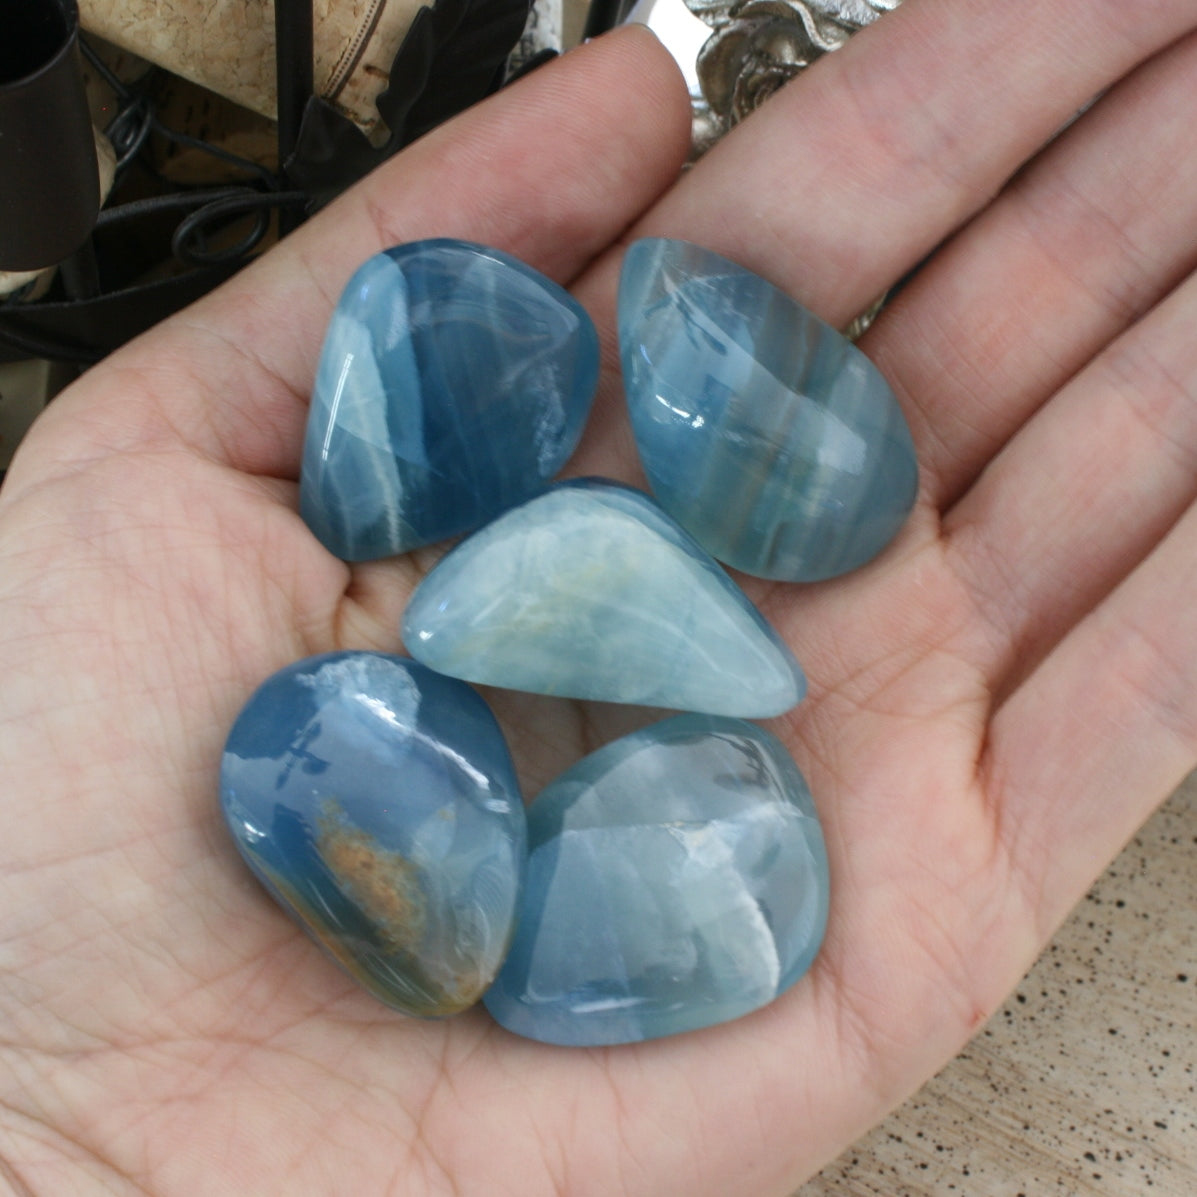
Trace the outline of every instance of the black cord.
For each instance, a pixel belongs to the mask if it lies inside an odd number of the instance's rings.
[[[160,212],[194,210],[179,224],[172,238],[172,251],[183,264],[195,267],[210,267],[234,262],[252,250],[268,229],[271,213],[278,208],[298,207],[308,202],[308,196],[302,191],[264,192],[245,186],[226,186],[145,198],[102,210],[97,221],[97,228],[113,226]],[[0,343],[31,357],[91,365],[102,359],[104,353],[67,340],[13,327],[5,318],[6,313],[17,314],[24,306],[10,298],[0,305]],[[207,249],[208,238],[230,221],[251,213],[258,215],[253,227],[234,245],[215,250]]]
[[[282,192],[262,192],[246,185],[231,184],[213,188],[197,188],[130,201],[101,210],[96,223],[96,229],[103,229],[126,221],[169,211],[182,211],[230,200],[240,200],[238,210],[244,212],[256,207],[269,208],[306,202],[306,193],[294,191]]]
[[[181,264],[194,267],[229,264],[247,256],[260,242],[269,230],[270,215],[273,211],[301,208],[310,198],[302,191],[260,191],[245,185],[231,185],[217,188],[196,189],[132,201],[101,210],[95,229],[102,230],[127,221],[166,212],[194,210],[182,220],[172,236],[172,253]],[[252,229],[234,245],[216,250],[208,249],[208,239],[230,220],[253,213],[257,218]]]
[[[190,135],[170,129],[162,123],[144,86],[135,90],[123,84],[85,39],[80,39],[86,59],[117,96],[122,106],[105,131],[118,151],[118,175],[139,155],[152,131],[172,143],[193,148],[251,176],[246,182],[215,189],[187,189],[102,210],[95,226],[100,230],[117,222],[172,209],[185,210],[199,207],[182,221],[172,237],[172,253],[182,265],[193,267],[230,264],[249,256],[269,232],[271,211],[278,210],[281,233],[298,224],[308,198],[304,193],[283,190],[283,177],[265,166]],[[278,59],[288,64],[280,85],[280,152],[289,152],[307,96],[311,94],[311,9],[309,0],[292,0],[279,20],[280,29],[287,26]],[[251,229],[233,244],[219,249],[209,249],[209,238],[230,220],[249,214],[256,216]]]
[[[172,252],[181,263],[193,266],[221,265],[238,261],[252,251],[268,231],[271,213],[275,208],[281,212],[302,207],[309,201],[306,193],[299,191],[263,193],[246,189],[237,194],[210,201],[179,224],[172,238]],[[253,213],[256,217],[253,228],[239,241],[222,249],[208,249],[208,240],[212,226],[220,227],[226,220]]]
[[[174,143],[196,149],[256,177],[270,190],[279,190],[282,186],[280,176],[263,165],[190,135],[170,129],[158,117],[152,100],[142,88],[136,93],[121,82],[84,38],[80,38],[80,45],[87,60],[122,102],[121,109],[105,129],[105,133],[113,143],[118,152],[118,171],[132,160],[144,145],[151,131]]]
[[[212,188],[199,188],[131,201],[100,210],[95,227],[101,229],[133,219],[168,211],[184,211],[235,195],[243,194],[249,189],[236,185],[230,185]],[[251,192],[255,195],[263,195],[258,192]]]
[[[110,69],[93,49],[85,37],[80,37],[79,42],[81,50],[91,66],[120,99],[129,99],[132,94],[124,84]]]
[[[278,175],[265,166],[235,154],[220,147],[183,133],[167,128],[155,115],[152,119],[153,131],[170,141],[202,151],[210,156],[257,176],[267,188],[278,190],[282,181]]]
[[[154,125],[152,106],[146,96],[132,99],[121,109],[104,130],[117,155],[116,175],[120,176],[141,151]]]
[[[119,109],[104,131],[116,150],[118,178],[141,154],[152,132],[172,143],[193,148],[249,175],[246,181],[217,187],[191,188],[132,201],[101,209],[94,227],[97,232],[131,220],[171,211],[187,213],[172,234],[172,252],[181,265],[196,268],[230,265],[248,256],[268,233],[273,213],[279,211],[282,231],[297,223],[310,198],[304,191],[285,189],[283,177],[265,166],[190,135],[170,129],[158,117],[145,81],[133,88],[123,83],[82,36],[78,41],[86,60],[119,99]],[[310,39],[311,0],[294,0],[288,5],[286,59],[289,64],[285,79],[280,81],[280,121],[286,92],[290,139],[297,135],[303,105],[311,92],[311,52],[304,53],[305,39]],[[103,358],[103,352],[54,336],[14,327],[5,319],[23,307],[11,296],[0,302],[0,343],[28,356],[91,365]],[[232,245],[210,249],[209,240],[233,221],[249,215],[256,217],[250,229]]]
[[[8,345],[30,358],[40,358],[90,365],[100,361],[103,355],[96,351],[68,341],[43,337],[37,334],[14,329],[0,320],[0,343]]]

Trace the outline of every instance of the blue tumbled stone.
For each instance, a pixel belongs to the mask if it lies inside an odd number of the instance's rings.
[[[561,468],[577,444],[592,401],[598,370],[598,336],[586,312],[562,288],[506,253],[465,242],[441,239],[405,244],[372,257],[353,275],[332,316],[317,372],[303,455],[300,511],[313,532],[335,555],[356,562],[399,553],[469,530],[537,492]]]
[[[917,465],[910,433],[892,390],[871,362],[839,333],[762,278],[703,248],[675,240],[649,239],[635,242],[626,254],[620,286],[618,324],[624,380],[634,434],[650,487],[661,505],[717,559],[754,576],[791,581],[814,581],[838,575],[866,563],[887,545],[905,521],[918,491]]]
[[[510,940],[525,865],[526,825],[521,796],[504,739],[486,704],[471,688],[406,659],[370,652],[343,652],[308,658],[278,672],[259,688],[237,718],[226,743],[220,772],[223,813],[241,854],[267,889],[339,964],[376,997],[404,1013],[425,1017],[449,1016],[473,1004],[493,979]]]
[[[738,1017],[769,1003],[807,971],[822,942],[828,911],[828,866],[822,833],[805,780],[780,742],[767,731],[738,720],[683,714],[605,746],[549,785],[529,808],[529,865],[516,933],[507,960],[483,1002],[499,1024],[523,1036],[555,1044],[590,1046],[631,1042],[697,1029]]]
[[[769,717],[787,711],[803,697],[806,682],[791,653],[725,572],[644,494],[602,479],[562,483],[502,516],[458,545],[431,571],[411,597],[402,623],[406,651],[436,671],[475,682],[537,693],[750,717]]]

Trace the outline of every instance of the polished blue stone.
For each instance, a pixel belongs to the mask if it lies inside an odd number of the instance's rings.
[[[561,287],[507,254],[470,243],[439,238],[403,245],[372,257],[354,274],[333,314],[318,367],[304,446],[301,491],[301,515],[326,547],[346,560],[367,560],[399,553],[469,530],[533,494],[558,472],[577,444],[592,401],[598,370],[598,337],[588,315]]]
[[[470,536],[442,559],[411,596],[403,621],[403,639],[411,655],[440,672],[474,682],[539,693],[749,717],[768,717],[787,711],[803,697],[806,682],[791,653],[725,572],[644,494],[601,479],[560,483]]]
[[[471,688],[406,659],[369,652],[342,652],[304,659],[272,676],[250,699],[230,731],[222,761],[221,792],[224,817],[243,856],[265,887],[346,970],[377,998],[407,1014],[429,1017],[451,1015],[473,1004],[494,977],[510,940],[525,865],[526,825],[521,796],[504,739],[486,704]]]
[[[869,561],[891,541],[907,517],[918,491],[917,465],[911,435],[891,388],[870,361],[844,337],[762,278],[703,248],[675,240],[651,239],[635,242],[626,253],[619,293],[618,320],[623,373],[634,434],[650,487],[661,505],[717,559],[756,577],[809,582],[844,573]]]
[[[483,1001],[498,1023],[520,1035],[550,1043],[588,1046],[631,1042],[692,1030],[736,1018],[768,1003],[806,973],[822,942],[828,911],[829,875],[822,833],[806,782],[782,745],[770,732],[738,720],[683,714],[605,746],[549,785],[529,808],[529,866],[515,937],[505,964]]]

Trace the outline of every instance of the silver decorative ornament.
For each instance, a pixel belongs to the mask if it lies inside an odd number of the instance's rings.
[[[695,158],[778,89],[821,56],[842,46],[853,33],[899,5],[902,0],[730,0],[686,0],[687,7],[714,31],[698,53],[697,68],[700,96],[694,96],[695,120],[694,153]]]

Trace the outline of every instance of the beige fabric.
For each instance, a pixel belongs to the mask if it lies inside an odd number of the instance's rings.
[[[82,28],[266,116],[274,117],[276,109],[273,5],[262,0],[80,0]],[[379,123],[375,100],[386,84],[391,62],[421,3],[417,0],[314,0],[315,89],[368,133]]]

